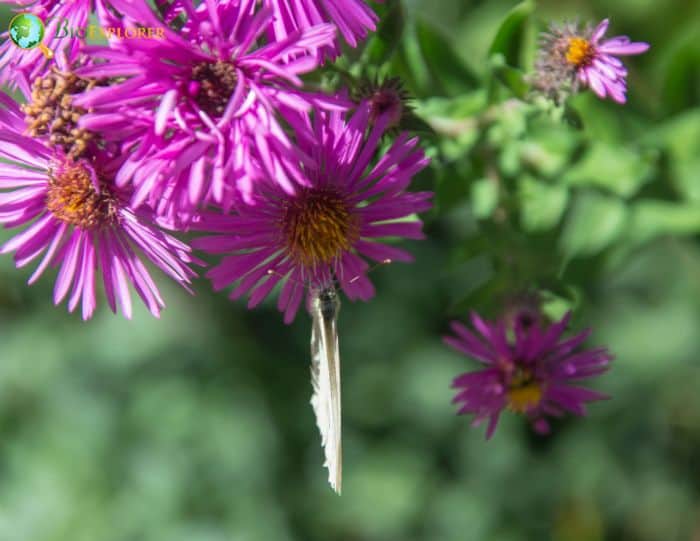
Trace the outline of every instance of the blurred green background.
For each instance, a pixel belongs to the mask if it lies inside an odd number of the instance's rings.
[[[700,73],[700,6],[684,0],[543,1],[507,36],[505,49],[489,49],[515,1],[408,0],[379,7],[385,15],[382,29],[354,59],[403,76],[416,101],[417,113],[440,133],[425,138],[435,164],[416,184],[436,191],[436,209],[426,217],[428,240],[409,244],[417,263],[383,267],[373,272],[378,294],[369,304],[344,302],[340,322],[343,379],[344,491],[339,499],[327,486],[319,439],[309,401],[309,318],[302,312],[291,326],[284,326],[272,299],[254,312],[213,293],[201,280],[194,298],[161,279],[168,307],[158,321],[139,308],[130,322],[112,315],[102,301],[98,314],[89,324],[51,304],[52,275],[30,288],[24,286],[31,270],[15,270],[10,256],[0,258],[0,541],[438,541],[599,541],[699,541],[700,537]],[[529,287],[542,291],[552,315],[574,307],[576,327],[593,326],[592,344],[606,344],[617,357],[612,370],[592,385],[614,399],[591,405],[589,418],[558,421],[550,438],[533,435],[522,418],[506,415],[490,442],[451,406],[450,379],[475,366],[441,344],[449,319],[465,317],[470,306],[495,316],[505,297]],[[623,107],[583,93],[566,110],[549,111],[517,101],[519,70],[528,70],[537,30],[551,19],[598,20],[610,16],[612,33],[652,43],[649,54],[629,59],[629,103]],[[3,28],[10,17],[6,5],[0,11]]]

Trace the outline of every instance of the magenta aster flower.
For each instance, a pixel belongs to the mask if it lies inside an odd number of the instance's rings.
[[[341,113],[318,113],[313,121],[303,114],[295,124],[297,143],[312,160],[303,164],[304,183],[294,194],[287,193],[276,183],[269,180],[258,184],[251,205],[240,205],[229,215],[205,215],[196,228],[219,234],[195,240],[194,245],[210,253],[227,254],[208,274],[216,290],[237,283],[230,296],[233,300],[249,292],[249,308],[263,301],[277,283],[283,283],[278,306],[288,324],[293,320],[303,298],[306,286],[317,291],[337,283],[349,298],[367,300],[373,296],[375,290],[366,275],[368,265],[364,258],[381,262],[386,260],[411,261],[411,256],[405,250],[381,243],[383,237],[423,238],[420,220],[396,221],[430,208],[430,192],[406,192],[412,177],[430,162],[418,147],[418,140],[402,133],[376,164],[370,165],[387,122],[386,116],[366,135],[370,109],[365,103],[346,123]]]
[[[164,10],[164,20],[171,20],[176,12],[187,17],[184,26],[176,32],[153,12],[146,2],[115,0],[111,5],[145,25],[162,28],[162,39],[140,40],[136,43],[125,40],[108,48],[87,48],[92,57],[107,61],[77,71],[80,76],[98,79],[106,77],[123,81],[104,88],[95,88],[74,99],[76,104],[93,110],[80,121],[85,129],[108,132],[118,140],[138,126],[144,130],[139,149],[126,160],[117,180],[120,186],[131,180],[136,186],[133,205],[149,202],[163,216],[173,220],[189,220],[200,203],[216,203],[228,207],[240,193],[248,197],[257,178],[262,175],[273,178],[291,192],[294,181],[304,181],[299,164],[303,158],[291,143],[280,120],[280,113],[303,111],[316,107],[339,107],[338,102],[322,95],[301,92],[300,75],[317,67],[314,50],[332,42],[336,30],[329,24],[312,26],[276,42],[261,44],[273,17],[269,10],[257,8],[257,0],[231,0],[197,3],[182,1]]]
[[[590,329],[565,340],[562,336],[570,319],[570,312],[560,321],[544,329],[537,320],[529,316],[515,319],[514,326],[509,330],[502,321],[492,324],[481,319],[476,313],[472,313],[471,320],[477,335],[458,322],[452,322],[451,327],[456,336],[445,336],[444,342],[458,351],[484,364],[484,369],[459,375],[451,385],[458,390],[453,401],[461,405],[458,414],[474,414],[473,426],[477,426],[485,420],[489,420],[486,437],[490,438],[495,431],[501,412],[505,409],[527,416],[537,432],[546,433],[550,430],[546,416],[559,417],[568,412],[578,415],[585,415],[584,403],[609,397],[595,391],[570,384],[600,374],[606,370],[612,358],[605,348],[576,351],[590,334]]]
[[[16,104],[4,94],[0,94],[0,158],[10,163],[0,163],[0,222],[7,228],[26,226],[24,230],[0,247],[0,253],[13,252],[17,267],[22,267],[44,255],[28,282],[33,284],[50,264],[60,267],[54,290],[54,302],[58,304],[69,295],[68,307],[71,312],[82,302],[82,319],[90,319],[96,306],[95,274],[101,272],[108,303],[114,312],[119,305],[125,317],[130,317],[132,309],[129,288],[130,283],[154,316],[158,316],[165,303],[138,253],[187,289],[194,272],[187,265],[194,261],[187,246],[153,225],[153,214],[143,207],[137,211],[129,207],[128,194],[114,185],[113,178],[123,159],[104,151],[93,150],[88,157],[74,158],[59,148],[54,151],[37,140],[24,136],[25,119]]]
[[[284,39],[291,34],[314,25],[326,22],[330,22],[336,25],[345,41],[352,47],[356,47],[359,41],[366,38],[368,31],[376,31],[377,16],[364,0],[299,0],[291,2],[287,0],[263,0],[264,4],[272,8],[275,14],[272,30],[277,39]],[[321,49],[321,53],[333,58],[340,54],[339,43],[334,43]]]
[[[609,97],[619,103],[626,103],[626,84],[627,70],[617,56],[635,55],[643,53],[649,49],[649,44],[642,42],[631,42],[627,36],[619,36],[601,41],[609,25],[609,20],[605,19],[595,28],[580,29],[578,24],[569,23],[563,26],[553,26],[548,33],[544,34],[536,67],[535,87],[554,96],[568,92],[576,92],[581,85],[589,87],[601,98]]]

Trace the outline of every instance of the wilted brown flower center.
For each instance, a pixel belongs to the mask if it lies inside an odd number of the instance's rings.
[[[329,263],[350,247],[359,236],[359,219],[345,199],[332,190],[306,190],[299,193],[297,197],[285,204],[285,209],[282,221],[282,229],[290,255],[295,261],[308,267]]]
[[[577,67],[587,66],[592,62],[594,55],[594,49],[591,43],[586,39],[579,37],[573,37],[568,39],[568,46],[566,52],[566,61],[571,64]]]
[[[508,409],[517,413],[525,413],[538,405],[542,399],[543,391],[540,383],[536,381],[532,373],[528,370],[518,368],[510,380],[508,392],[507,390]]]
[[[53,66],[51,71],[43,77],[37,77],[33,83],[31,102],[22,105],[22,110],[25,114],[29,134],[34,137],[39,136],[49,136],[49,140],[52,145],[62,148],[64,152],[72,157],[76,158],[84,152],[93,134],[77,125],[81,116],[87,112],[84,108],[72,105],[72,95],[85,91],[97,85],[97,81],[81,78],[72,73],[63,73]]]
[[[203,62],[193,66],[191,79],[199,83],[199,88],[195,97],[196,104],[209,115],[215,117],[220,116],[224,111],[236,86],[236,74],[234,66],[228,62],[218,61],[214,63],[210,62]]]
[[[46,205],[48,210],[59,220],[82,229],[90,230],[100,228],[113,222],[116,218],[117,202],[114,196],[103,185],[98,192],[92,181],[90,173],[85,165],[71,161],[61,164],[57,168],[49,170],[49,184],[47,192]]]

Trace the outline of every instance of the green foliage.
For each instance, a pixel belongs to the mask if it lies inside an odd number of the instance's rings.
[[[506,63],[512,66],[519,66],[526,33],[526,27],[534,11],[535,7],[534,1],[526,0],[515,7],[508,13],[498,29],[489,50],[489,55],[502,55]]]
[[[564,186],[548,184],[537,180],[529,176],[525,175],[519,179],[519,187],[518,196],[521,202],[521,226],[524,231],[531,233],[546,231],[556,227],[566,209],[569,197],[569,190]]]
[[[626,227],[627,211],[623,201],[615,197],[590,192],[581,194],[577,199],[571,211],[561,237],[561,244],[563,252],[569,256],[586,255],[593,255],[606,248],[621,236]]]

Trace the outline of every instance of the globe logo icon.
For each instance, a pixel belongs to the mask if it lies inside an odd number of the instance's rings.
[[[47,58],[51,58],[54,54],[42,43],[45,33],[45,29],[43,21],[37,16],[31,13],[20,13],[11,20],[9,26],[9,34],[11,39],[14,44],[23,49],[32,49],[38,47]]]

